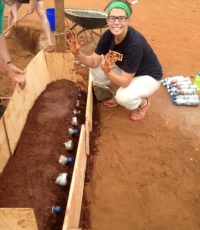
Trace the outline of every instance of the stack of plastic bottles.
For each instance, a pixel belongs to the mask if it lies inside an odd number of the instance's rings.
[[[198,95],[197,92],[197,85],[192,84],[190,77],[176,76],[172,77],[166,77],[165,79],[161,80],[162,84],[165,86],[172,97],[172,103],[174,103],[177,105],[193,106],[197,106],[200,104],[200,100]]]

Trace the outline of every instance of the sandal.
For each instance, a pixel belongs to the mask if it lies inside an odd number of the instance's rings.
[[[119,105],[115,98],[112,98],[112,99],[105,101],[104,104],[105,107],[109,107],[110,108],[115,107]]]
[[[142,120],[145,115],[146,112],[150,105],[150,100],[147,98],[146,97],[147,103],[144,107],[142,107],[140,106],[132,112],[131,117],[132,120]]]

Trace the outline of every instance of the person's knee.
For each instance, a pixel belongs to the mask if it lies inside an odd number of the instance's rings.
[[[132,110],[138,107],[141,102],[141,98],[139,98],[136,96],[132,95],[128,95],[125,93],[121,93],[117,91],[116,94],[115,99],[117,100],[118,104],[119,104],[127,109]]]
[[[42,19],[46,17],[45,11],[43,9],[39,8],[39,10],[37,7],[36,11],[39,17]]]
[[[129,104],[131,100],[125,95],[123,95],[117,92],[115,98],[120,105],[123,106],[125,106],[128,102]]]

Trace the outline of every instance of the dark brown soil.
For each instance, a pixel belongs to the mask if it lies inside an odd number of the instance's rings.
[[[44,92],[39,96],[29,114],[21,137],[14,155],[5,168],[0,178],[0,207],[17,207],[34,208],[39,230],[51,230],[62,229],[63,222],[70,185],[76,153],[78,143],[79,135],[70,135],[68,129],[72,128],[80,130],[82,124],[85,124],[86,93],[80,90],[80,88],[72,82],[67,80],[61,80],[49,84]],[[80,108],[81,114],[77,114],[78,126],[72,126],[71,121],[74,116],[73,110],[77,109],[75,106],[78,99],[80,102]],[[55,182],[60,173],[68,173],[67,180],[67,186],[59,186]],[[73,158],[73,162],[62,166],[59,162],[60,155]],[[64,142],[73,140],[73,150],[69,151],[65,149]],[[52,206],[61,206],[61,213],[52,213]],[[78,96],[81,92],[81,97]]]

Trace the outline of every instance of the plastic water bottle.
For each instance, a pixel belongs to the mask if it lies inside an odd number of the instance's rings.
[[[197,91],[197,85],[194,85],[184,84],[182,85],[178,85],[177,88],[180,89],[196,89]]]
[[[199,98],[198,94],[193,94],[195,95],[177,95],[172,97],[173,100],[180,99],[199,99]]]
[[[67,175],[69,174],[65,173],[60,173],[58,177],[56,178],[56,182],[55,183],[62,186],[66,186],[67,184]]]
[[[176,83],[172,83],[171,86],[175,87],[174,86],[189,85],[193,85],[192,84],[191,80],[186,80],[188,81],[177,81]]]
[[[177,99],[173,100],[172,98],[172,102],[176,104],[177,105],[193,106],[198,106],[200,104],[200,100],[198,99]]]
[[[180,89],[179,92],[179,94],[186,95],[192,95],[197,93],[197,90],[195,89]]]
[[[168,86],[172,83],[173,80],[184,79],[184,77],[182,76],[175,76],[173,77],[168,77],[162,80],[163,85],[167,87]]]
[[[200,89],[200,72],[196,75],[195,79],[194,84],[197,85],[199,91]]]
[[[81,114],[81,111],[79,110],[75,110],[74,108],[73,112],[75,116],[76,115]]]
[[[68,130],[70,135],[73,135],[78,134],[78,130],[70,128]]]
[[[197,90],[195,89],[178,89],[173,91],[169,94],[174,95],[180,95],[178,94],[185,95],[192,95],[197,93]]]
[[[73,158],[69,157],[64,157],[66,156],[62,155],[59,157],[59,163],[63,165],[65,165],[65,164],[73,162]]]
[[[185,77],[181,76],[181,78],[178,78],[172,79],[171,83],[175,83],[179,82],[190,81],[190,77]]]
[[[178,88],[177,87],[173,87],[169,89],[168,88],[168,93],[169,91],[170,95],[174,95],[177,94],[178,90]]]

